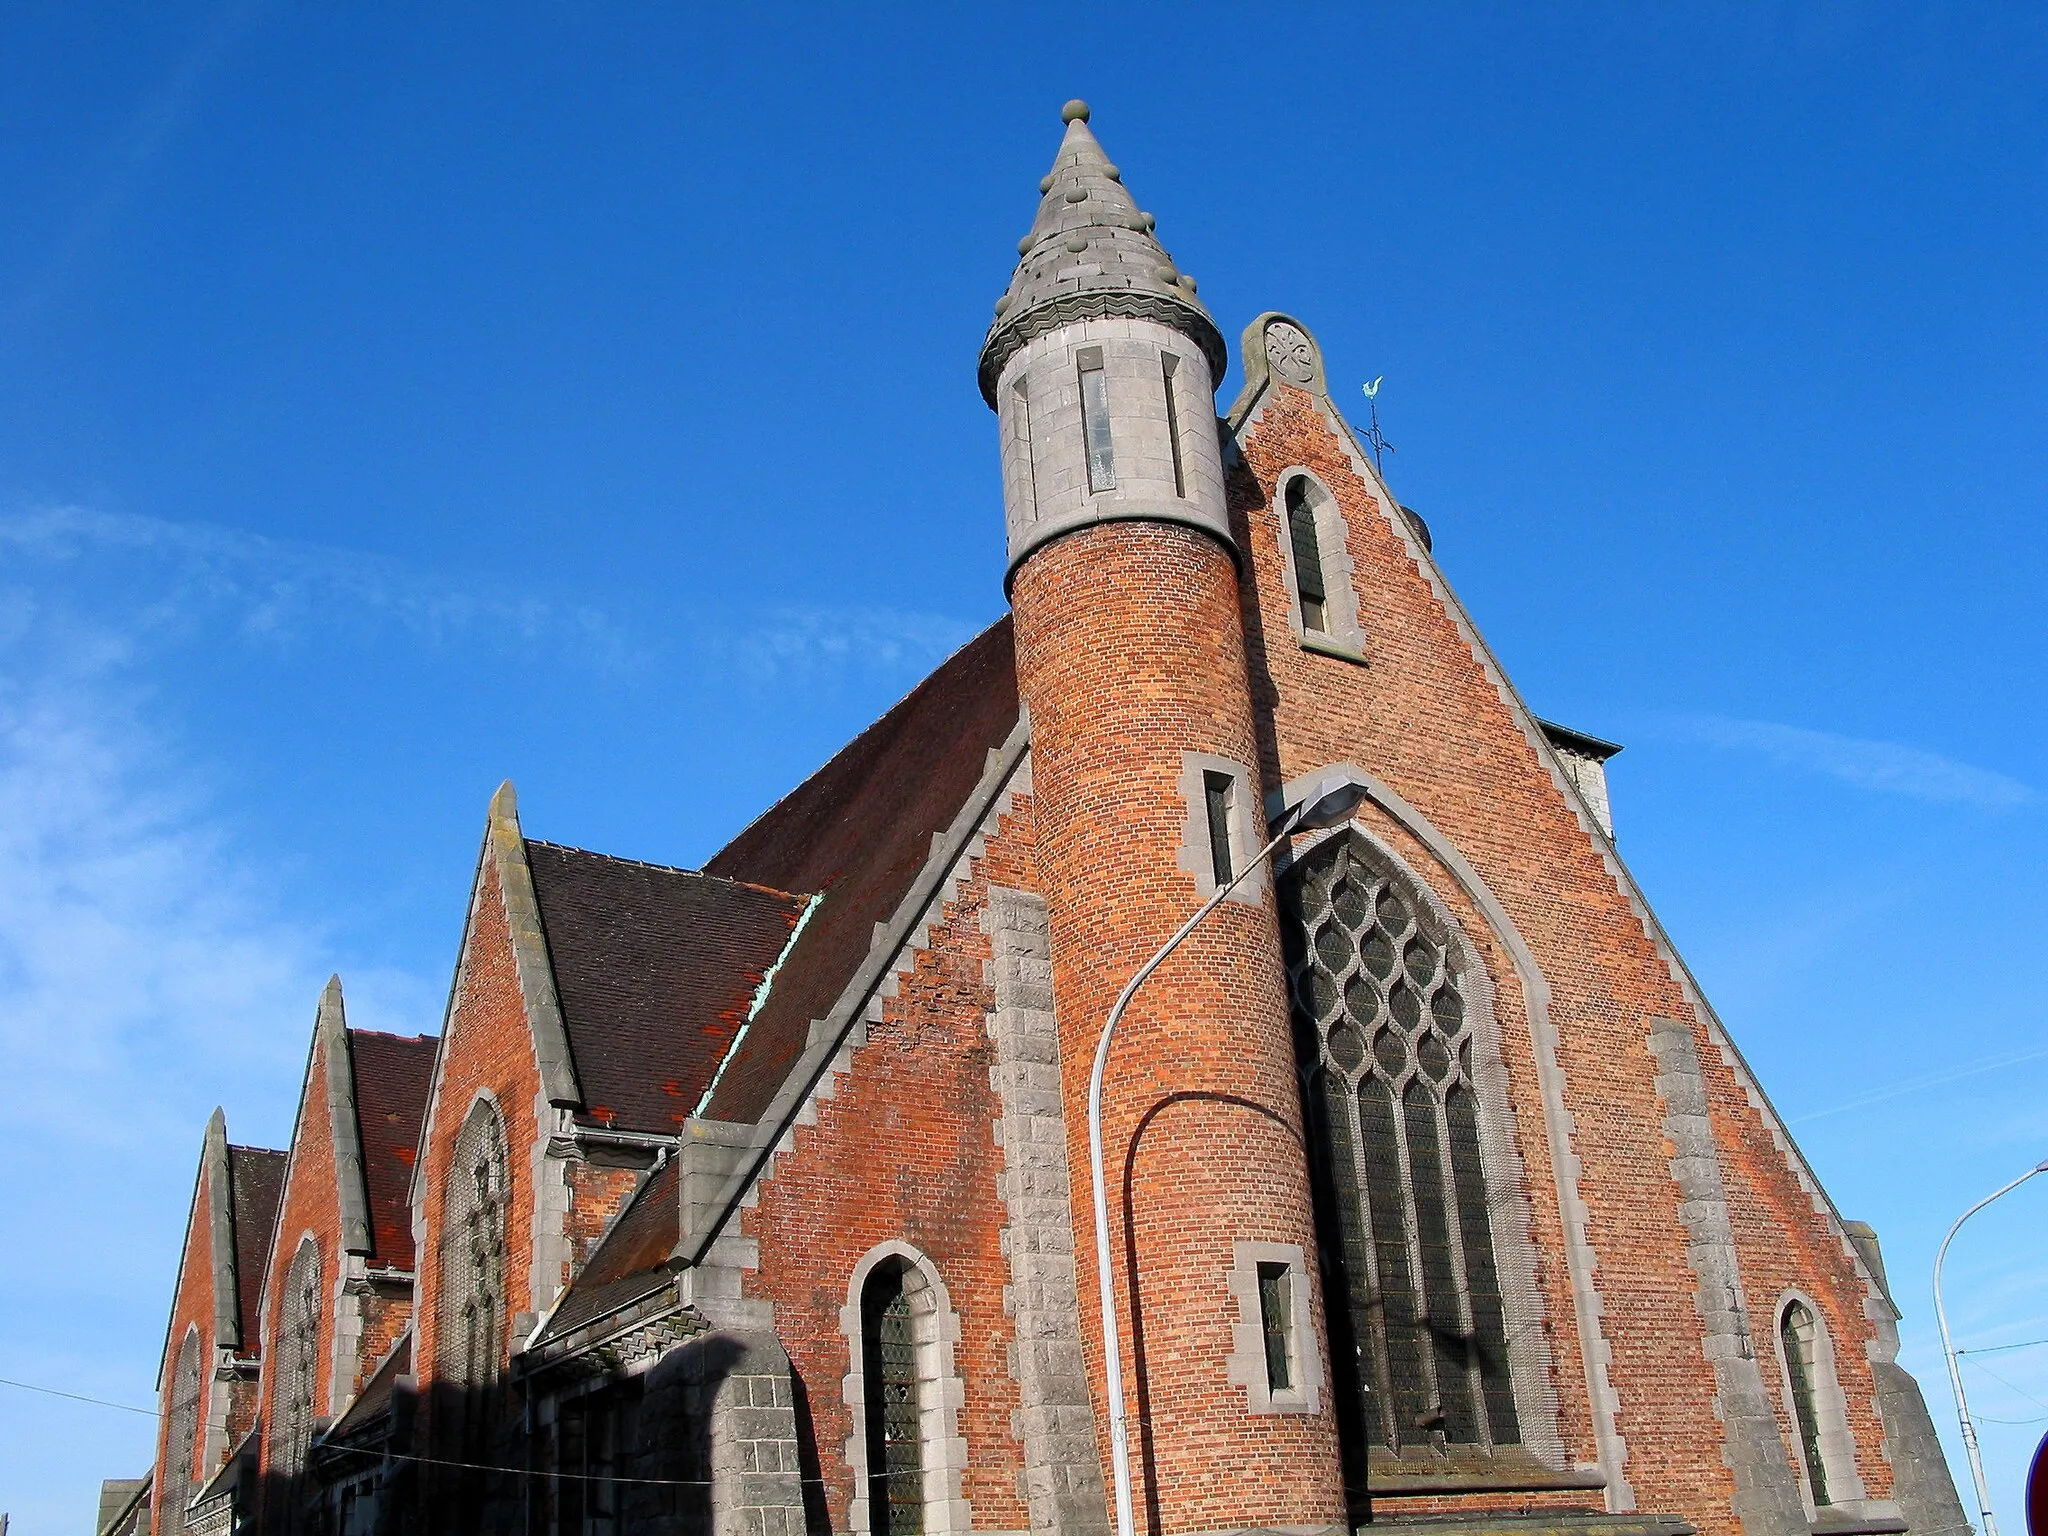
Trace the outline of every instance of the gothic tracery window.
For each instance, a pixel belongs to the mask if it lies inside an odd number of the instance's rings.
[[[1472,982],[1445,933],[1363,836],[1348,830],[1324,841],[1297,863],[1285,884],[1285,937],[1325,1278],[1324,1289],[1341,1418],[1371,1447],[1497,1447],[1520,1443],[1482,1160],[1469,999]]]

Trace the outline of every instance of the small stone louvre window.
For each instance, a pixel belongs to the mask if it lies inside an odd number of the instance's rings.
[[[1103,351],[1100,347],[1085,347],[1076,352],[1079,389],[1082,409],[1089,488],[1091,494],[1112,490],[1117,486]]]
[[[301,1243],[290,1266],[280,1300],[276,1345],[278,1353],[274,1393],[275,1434],[271,1465],[278,1476],[295,1479],[303,1474],[315,1422],[319,1324],[322,1311],[319,1249],[310,1236]],[[290,1518],[299,1502],[295,1494],[288,1505],[287,1529],[295,1528],[298,1522]]]
[[[1253,867],[1261,846],[1248,769],[1242,764],[1213,754],[1185,753],[1179,783],[1188,810],[1177,866],[1194,878],[1198,898],[1207,899],[1241,876],[1229,899],[1258,905],[1268,884],[1265,870]]]
[[[188,1329],[179,1349],[172,1378],[172,1388],[163,1459],[161,1530],[168,1536],[182,1536],[187,1507],[196,1486],[195,1468],[200,1402],[202,1392],[200,1339],[196,1329]]]
[[[1246,1407],[1254,1414],[1320,1413],[1323,1371],[1311,1322],[1312,1299],[1303,1249],[1296,1244],[1255,1241],[1236,1241],[1228,1288],[1237,1305],[1237,1319],[1232,1329],[1233,1350],[1227,1361],[1227,1379],[1246,1390]]]
[[[1231,816],[1235,782],[1233,775],[1212,770],[1204,773],[1204,797],[1212,875],[1216,888],[1220,889],[1228,885],[1235,875],[1232,847]]]
[[[1354,829],[1318,843],[1290,872],[1282,888],[1283,925],[1320,1238],[1331,1263],[1326,1309],[1343,1415],[1362,1414],[1369,1448],[1491,1448],[1521,1443],[1509,1361],[1505,1305],[1495,1258],[1481,1140],[1467,980],[1448,936],[1423,919],[1421,902]]]
[[[1174,354],[1161,352],[1162,377],[1167,429],[1171,454],[1176,496],[1185,499],[1187,494],[1177,399],[1176,380],[1179,360]]]
[[[1294,1323],[1290,1281],[1291,1265],[1266,1261],[1257,1265],[1260,1311],[1268,1389],[1270,1393],[1286,1393],[1294,1388],[1293,1347]]]

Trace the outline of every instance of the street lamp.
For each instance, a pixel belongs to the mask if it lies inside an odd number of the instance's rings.
[[[1961,1431],[1973,1478],[1983,1524],[1980,1536],[1998,1536],[1974,1427],[1967,1404],[1957,1353],[1953,1346],[1942,1297],[1941,1282],[1945,1258],[1950,1244],[1964,1223],[1973,1215],[2037,1174],[2048,1173],[2048,1160],[2044,1160],[1966,1210],[1950,1228],[1938,1251],[1933,1273],[1933,1286],[1936,1315],[1960,1422]]]
[[[1365,786],[1332,776],[1319,782],[1309,798],[1284,813],[1273,836],[1245,868],[1220,888],[1138,969],[1116,999],[1101,1033],[1090,1078],[1088,1110],[1093,1206],[1117,1529],[1117,1536],[1134,1536],[1135,1524],[1118,1327],[1111,1264],[1102,1122],[1102,1101],[1105,1072],[1113,1034],[1139,988],[1183,940],[1254,871],[1260,869],[1285,839],[1299,831],[1332,827],[1344,823],[1369,796]]]

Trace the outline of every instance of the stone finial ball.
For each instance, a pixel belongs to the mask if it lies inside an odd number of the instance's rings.
[[[1076,98],[1068,101],[1062,108],[1061,116],[1063,124],[1077,121],[1087,122],[1090,117],[1090,108],[1084,100]]]

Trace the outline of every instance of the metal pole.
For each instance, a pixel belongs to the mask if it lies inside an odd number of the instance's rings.
[[[1117,1313],[1111,1267],[1111,1247],[1107,1209],[1102,1117],[1103,1085],[1112,1036],[1137,990],[1199,923],[1256,870],[1263,868],[1271,853],[1296,829],[1315,800],[1295,808],[1283,818],[1280,829],[1247,866],[1198,909],[1133,976],[1120,993],[1105,1022],[1094,1058],[1088,1100],[1091,1171],[1100,1306],[1104,1341],[1104,1365],[1108,1402],[1117,1536],[1136,1536]]]
[[[2037,1174],[2048,1173],[2048,1160],[2044,1160],[1966,1210],[1950,1228],[1939,1248],[1933,1271],[1933,1290],[1936,1315],[1966,1451],[1976,1491],[1982,1522],[1981,1536],[1998,1536],[1973,1422],[1969,1412],[1957,1354],[1953,1346],[1943,1300],[1941,1284],[1944,1263],[1949,1246],[1964,1223],[1973,1215]]]

